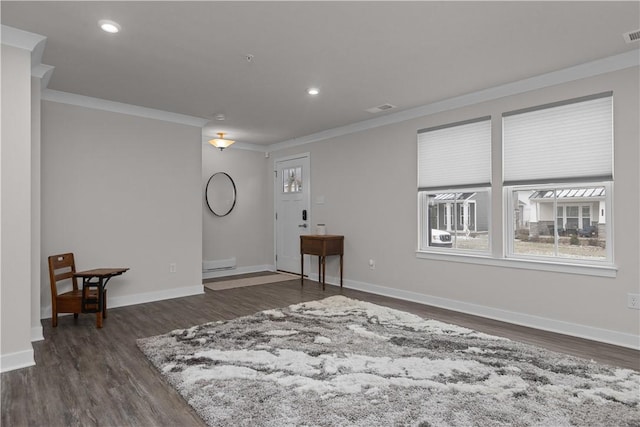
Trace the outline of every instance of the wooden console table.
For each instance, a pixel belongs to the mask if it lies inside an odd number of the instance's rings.
[[[340,285],[342,288],[343,282],[343,264],[344,236],[340,235],[300,235],[300,241],[301,265],[301,286],[303,286],[304,280],[304,254],[315,255],[319,257],[318,261],[319,281],[322,285],[323,291],[325,288],[326,256],[340,255]]]

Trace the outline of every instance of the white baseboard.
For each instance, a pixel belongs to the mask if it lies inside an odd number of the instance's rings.
[[[31,328],[31,342],[39,341],[44,340],[42,324]]]
[[[438,297],[361,282],[344,279],[343,286],[347,288],[419,303],[509,323],[605,343],[611,344],[636,350],[640,350],[640,336],[631,334],[558,320],[479,305],[445,298]],[[339,286],[339,277],[326,277],[326,283],[332,285]],[[308,275],[313,280],[317,280],[318,274]]]
[[[152,302],[169,299],[178,298],[202,294],[204,293],[204,286],[201,284],[195,286],[175,288],[165,290],[129,295],[112,297],[108,296],[108,309]],[[43,319],[51,318],[51,305],[42,308],[41,317]]]
[[[252,273],[266,271],[275,271],[275,265],[257,265],[255,266],[249,266],[233,268],[233,269],[215,271],[211,272],[203,272],[203,280],[206,279],[221,277]]]
[[[184,297],[203,294],[204,292],[204,287],[200,284],[195,286],[176,288],[159,291],[109,298],[108,301],[109,303],[108,308],[115,308],[125,306],[147,303],[151,302]]]
[[[0,372],[6,372],[18,369],[24,368],[35,365],[34,355],[33,348],[18,352],[11,353],[7,354],[2,354],[0,357]]]

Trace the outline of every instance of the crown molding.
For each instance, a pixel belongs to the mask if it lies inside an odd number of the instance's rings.
[[[303,145],[405,121],[501,98],[586,78],[634,67],[640,66],[640,49],[635,49],[627,52],[540,75],[526,79],[489,88],[425,105],[389,114],[378,118],[370,119],[273,144],[267,146],[267,151],[275,151]]]
[[[2,44],[29,51],[31,52],[31,64],[32,68],[31,73],[32,77],[41,78],[41,88],[46,88],[50,80],[52,74],[55,67],[41,63],[46,43],[47,37],[18,29],[5,25],[1,25],[1,36]]]
[[[32,77],[40,78],[41,82],[41,87],[43,90],[46,89],[53,73],[55,67],[48,65],[40,63],[32,67],[31,73]]]
[[[29,32],[5,25],[1,25],[1,36],[2,44],[30,51],[34,54],[39,64],[44,48],[44,42],[48,39],[44,36]]]
[[[106,111],[174,123],[198,127],[203,127],[209,120],[196,117],[138,106],[70,93],[48,89],[45,89],[42,93],[42,100]]]

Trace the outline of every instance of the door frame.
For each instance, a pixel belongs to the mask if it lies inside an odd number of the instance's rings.
[[[278,205],[279,178],[276,175],[278,162],[293,160],[303,158],[307,158],[309,164],[308,177],[308,190],[305,197],[307,206],[309,227],[308,234],[311,234],[312,227],[313,212],[311,202],[311,163],[310,152],[305,152],[282,157],[273,158],[272,170],[273,182],[273,210],[272,214],[273,226],[273,247],[274,251],[273,260],[274,270],[277,270],[277,223],[276,216]],[[306,260],[302,254],[305,263],[304,268],[305,271],[310,271],[310,256]]]

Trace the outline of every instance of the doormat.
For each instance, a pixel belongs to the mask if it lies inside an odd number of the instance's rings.
[[[299,279],[299,276],[282,273],[276,273],[267,275],[242,278],[205,283],[202,285],[211,290],[223,290],[271,283],[280,282],[296,279]]]

